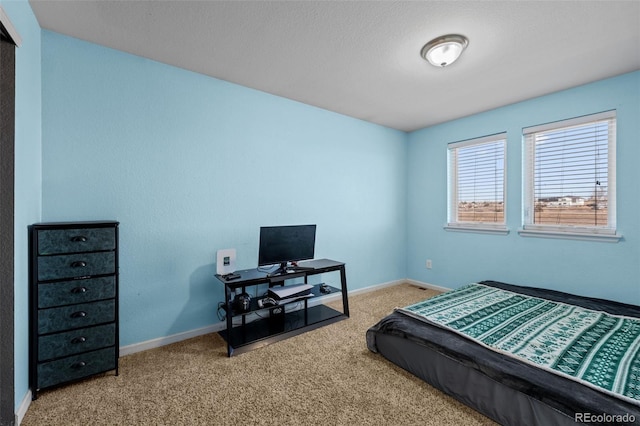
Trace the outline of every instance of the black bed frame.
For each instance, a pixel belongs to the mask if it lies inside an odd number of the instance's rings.
[[[605,420],[589,424],[640,424],[640,407],[574,381],[540,369],[476,344],[457,334],[394,311],[368,330],[366,335],[368,348],[440,390],[503,425],[574,425],[587,418]],[[549,290],[517,286],[485,280],[482,284],[593,309],[604,310],[613,314],[640,317],[640,307],[599,299],[587,298]],[[627,415],[628,423],[616,422],[617,416]]]

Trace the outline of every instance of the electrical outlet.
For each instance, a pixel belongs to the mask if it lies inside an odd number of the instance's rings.
[[[426,268],[428,269],[432,269],[432,261],[431,259],[427,259],[426,262]]]

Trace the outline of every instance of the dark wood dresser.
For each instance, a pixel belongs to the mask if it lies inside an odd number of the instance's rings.
[[[30,247],[30,384],[33,399],[37,399],[37,391],[111,370],[118,374],[119,339],[118,312],[118,221],[97,221],[90,222],[39,223],[29,226]]]

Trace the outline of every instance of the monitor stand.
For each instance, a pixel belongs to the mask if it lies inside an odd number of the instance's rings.
[[[316,268],[310,267],[297,266],[295,263],[289,265],[289,262],[281,262],[279,267],[274,271],[269,273],[270,276],[275,276],[290,273],[288,272],[293,272],[308,271],[313,270]]]
[[[282,274],[286,274],[288,269],[288,262],[281,262],[279,267],[275,270],[273,271],[268,275],[274,276]]]

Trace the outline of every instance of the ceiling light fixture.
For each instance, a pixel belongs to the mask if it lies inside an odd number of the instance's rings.
[[[424,46],[421,51],[421,56],[434,66],[441,67],[445,67],[456,61],[467,46],[468,44],[468,39],[462,35],[450,34],[433,39]]]

